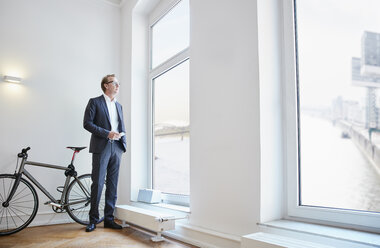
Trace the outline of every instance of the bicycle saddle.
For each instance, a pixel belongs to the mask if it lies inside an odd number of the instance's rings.
[[[78,152],[86,148],[87,147],[67,147],[65,148],[71,149],[77,152]]]

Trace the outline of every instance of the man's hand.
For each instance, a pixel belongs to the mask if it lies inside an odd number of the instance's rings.
[[[119,140],[121,137],[121,135],[117,132],[110,131],[108,135],[108,139],[113,140]]]

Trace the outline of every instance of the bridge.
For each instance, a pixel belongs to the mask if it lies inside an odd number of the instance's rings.
[[[380,133],[376,132],[372,132],[368,129],[363,127],[357,126],[349,122],[342,120],[336,121],[336,125],[342,129],[342,131],[346,132],[354,143],[365,156],[374,167],[380,175]]]

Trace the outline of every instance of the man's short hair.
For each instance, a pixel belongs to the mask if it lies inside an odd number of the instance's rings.
[[[106,90],[106,89],[104,85],[105,84],[109,83],[108,82],[108,78],[111,77],[115,77],[115,74],[109,74],[105,76],[104,76],[101,82],[101,87],[104,93]]]

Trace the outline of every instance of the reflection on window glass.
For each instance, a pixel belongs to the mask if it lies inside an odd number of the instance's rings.
[[[189,0],[182,0],[175,6],[161,19],[152,27],[152,68],[154,68],[158,65],[164,62],[168,59],[180,52],[189,46],[189,31],[190,27],[189,4]]]
[[[378,93],[380,85],[380,16],[377,12],[380,8],[380,0],[348,0],[343,2],[339,0],[296,0],[298,73],[299,143],[300,200],[301,205],[380,212],[380,127],[379,116],[380,97]]]
[[[153,104],[154,126],[154,136],[153,148],[154,152],[153,161],[153,188],[166,193],[189,195],[189,99],[189,63],[188,60],[158,77],[153,82]]]

